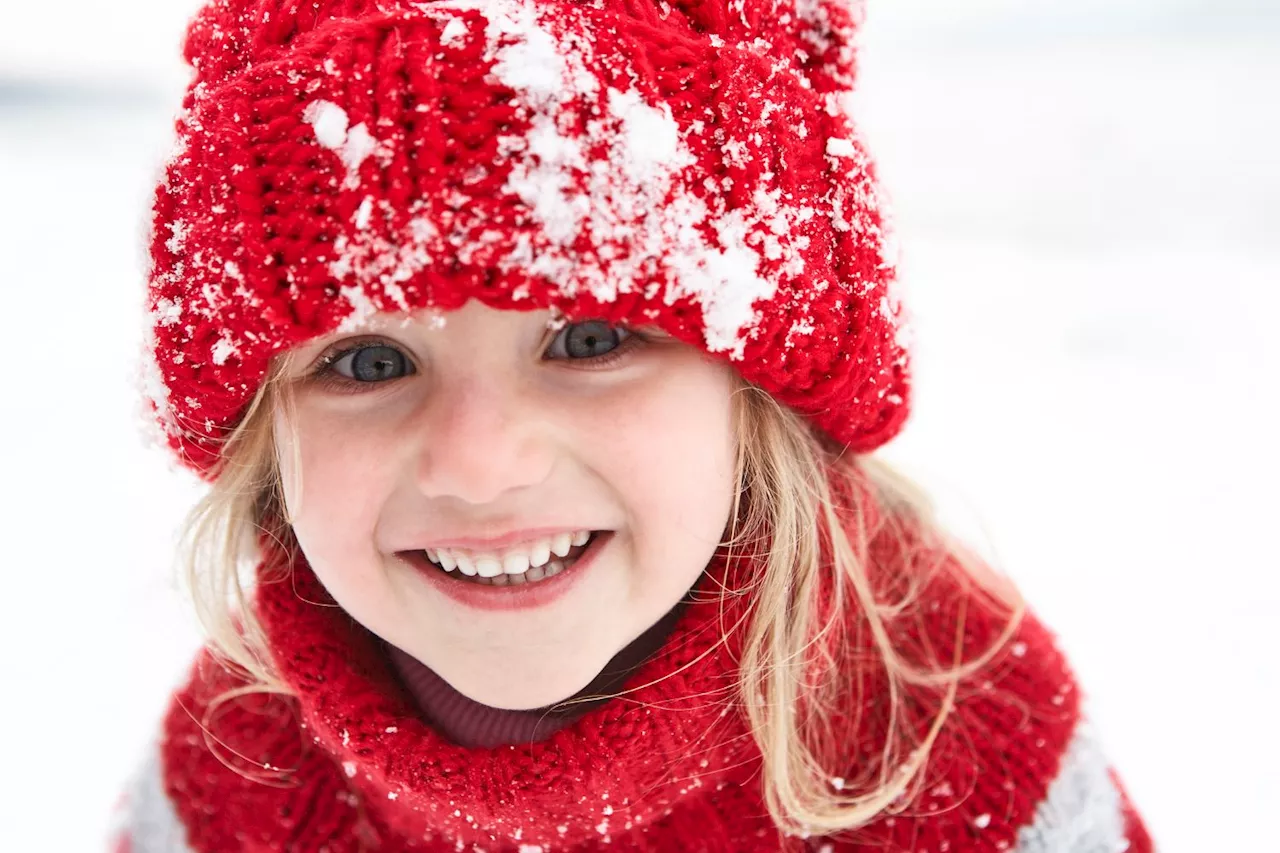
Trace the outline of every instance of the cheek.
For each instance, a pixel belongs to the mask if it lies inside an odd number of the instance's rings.
[[[319,572],[325,564],[339,563],[352,564],[355,557],[371,547],[379,509],[382,482],[380,460],[370,449],[381,446],[375,437],[354,435],[341,419],[316,417],[300,408],[297,427],[291,432],[277,434],[291,437],[278,446],[281,470],[293,529],[304,552]]]
[[[666,372],[658,381],[647,383],[610,411],[609,422],[598,430],[599,458],[606,464],[611,487],[632,516],[631,522],[637,534],[651,541],[656,537],[673,545],[680,540],[699,549],[718,542],[727,522],[736,485],[733,472],[734,441],[731,398],[733,385],[726,368],[698,363],[694,367]]]

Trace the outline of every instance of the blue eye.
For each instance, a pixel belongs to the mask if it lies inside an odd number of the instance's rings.
[[[399,378],[413,373],[413,368],[407,357],[398,349],[382,344],[371,344],[357,347],[340,354],[328,364],[329,368],[344,378],[364,383],[374,383]]]
[[[321,358],[311,375],[324,386],[337,391],[355,391],[402,378],[417,373],[413,361],[399,346],[387,341],[367,340],[349,345]],[[557,333],[544,354],[544,359],[567,362],[581,368],[605,368],[627,357],[632,350],[646,339],[637,333],[599,320],[568,324]]]
[[[552,357],[565,358],[572,360],[588,360],[605,357],[617,349],[632,336],[629,331],[611,325],[603,321],[595,320],[569,324],[558,333],[548,352]]]

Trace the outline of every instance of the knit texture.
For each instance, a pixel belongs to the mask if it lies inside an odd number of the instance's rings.
[[[258,604],[271,647],[293,697],[242,697],[214,706],[214,698],[238,682],[204,655],[167,716],[161,749],[166,799],[187,836],[184,851],[474,851],[528,853],[567,850],[676,851],[961,851],[1043,853],[1115,850],[1148,853],[1150,841],[1082,722],[1078,686],[1047,630],[1030,616],[993,664],[961,686],[957,706],[934,747],[919,795],[866,826],[837,838],[791,838],[778,832],[763,806],[760,753],[733,698],[742,630],[725,631],[745,611],[745,595],[720,604],[710,591],[738,588],[754,569],[750,559],[715,558],[661,649],[626,680],[627,695],[598,706],[544,740],[486,747],[453,744],[425,721],[397,678],[381,644],[332,603],[303,560],[296,561],[290,578],[261,585]],[[907,656],[926,648],[949,661],[961,636],[965,648],[986,649],[1005,621],[950,570],[929,581],[910,617],[894,624],[895,644]],[[855,645],[853,655],[865,663],[865,680],[831,722],[848,748],[847,757],[830,770],[836,790],[875,773],[884,738],[886,689],[874,649]],[[875,565],[905,569],[897,545],[877,541],[872,550]]]
[[[184,52],[195,72],[176,125],[177,145],[155,194],[150,246],[148,394],[167,441],[187,466],[212,478],[223,439],[238,422],[276,355],[321,334],[351,329],[377,311],[452,310],[474,297],[497,309],[550,309],[556,319],[597,319],[632,327],[652,325],[723,360],[853,451],[871,451],[898,432],[908,412],[907,324],[895,282],[894,253],[875,170],[841,97],[853,84],[860,5],[828,0],[751,0],[663,2],[548,0],[316,0],[213,0],[192,21]]]

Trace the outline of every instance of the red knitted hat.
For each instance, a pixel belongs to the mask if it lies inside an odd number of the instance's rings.
[[[452,310],[474,297],[497,309],[550,309],[567,318],[635,326],[652,325],[719,357],[853,451],[870,451],[896,435],[906,417],[909,379],[903,315],[874,167],[840,101],[855,79],[852,39],[862,17],[860,0],[443,0],[211,0],[189,26],[184,56],[196,71],[176,125],[178,143],[156,192],[151,237],[152,399],[168,442],[191,469],[211,477],[222,440],[242,415],[266,373],[271,357],[316,336],[350,327],[376,311]]]

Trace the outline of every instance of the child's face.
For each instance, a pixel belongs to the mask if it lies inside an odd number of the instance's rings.
[[[616,653],[660,619],[695,584],[724,534],[735,492],[731,369],[662,333],[630,332],[591,322],[549,329],[550,312],[497,311],[475,301],[435,322],[431,314],[380,315],[355,331],[327,336],[295,350],[287,380],[295,402],[295,418],[276,412],[278,452],[297,539],[317,575],[340,605],[371,631],[417,658],[475,701],[502,708],[531,709],[565,699],[589,683]],[[581,558],[558,575],[501,586],[482,584],[430,563],[422,552],[452,540],[523,539],[513,547],[467,548],[477,566],[482,552],[538,558],[529,540],[578,530],[601,531]],[[493,606],[515,601],[527,602],[520,608]]]

